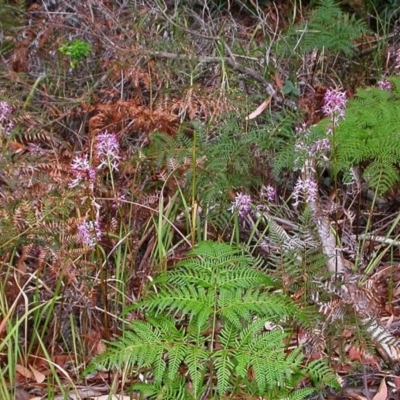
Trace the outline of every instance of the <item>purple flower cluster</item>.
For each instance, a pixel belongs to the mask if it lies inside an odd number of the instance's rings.
[[[304,125],[296,130],[298,137],[297,143],[295,144],[294,151],[298,155],[294,162],[294,169],[311,172],[307,178],[299,178],[296,183],[293,192],[294,206],[297,207],[300,202],[316,202],[318,194],[318,184],[315,179],[311,176],[315,176],[315,166],[320,164],[322,161],[329,162],[327,154],[331,149],[331,140],[327,137],[316,140],[310,144],[306,143],[311,141],[311,132]],[[330,88],[325,93],[323,102],[322,111],[324,115],[330,118],[330,122],[325,133],[329,135],[333,133],[333,130],[340,120],[345,118],[345,111],[347,104],[347,96],[345,91]]]
[[[302,123],[301,126],[297,126],[295,127],[295,131],[297,135],[307,136],[311,133],[310,132],[308,128],[306,123]]]
[[[252,200],[250,195],[240,193],[236,193],[235,201],[231,203],[231,207],[229,209],[232,213],[234,212],[238,212],[239,217],[245,217],[250,213]]]
[[[119,142],[117,137],[115,133],[111,133],[105,132],[100,134],[96,137],[95,152],[96,157],[101,161],[97,169],[101,169],[104,165],[104,167],[108,167],[112,170],[118,170],[118,164],[121,159],[119,155],[120,151],[120,147]]]
[[[95,149],[95,166],[98,162],[97,171],[105,167],[110,169],[111,171],[118,170],[118,164],[121,159],[120,154],[120,148],[118,140],[115,134],[104,132],[96,137],[94,149]],[[96,178],[96,169],[92,166],[87,154],[76,156],[71,163],[70,169],[74,177],[70,183],[69,188],[77,187],[81,182],[89,182],[90,189],[93,189]]]
[[[300,177],[297,181],[293,191],[294,206],[297,207],[300,201],[315,202],[317,198],[318,192],[318,186],[316,181],[310,178],[302,179]]]
[[[28,145],[27,145],[29,153],[39,156],[46,154],[46,150],[45,150],[38,145],[34,143],[28,143]]]
[[[384,79],[379,81],[378,80],[377,84],[379,88],[379,89],[384,90],[391,91],[392,89],[392,85],[388,80]]]
[[[0,132],[7,136],[9,136],[14,126],[13,122],[9,119],[13,111],[11,106],[6,102],[1,100],[0,105]]]
[[[101,240],[102,236],[102,232],[98,220],[94,221],[84,221],[78,225],[77,229],[79,242],[89,247],[93,247]]]
[[[9,118],[9,117],[12,113],[12,108],[7,102],[3,101],[1,101],[0,104],[0,120],[1,122]]]
[[[297,153],[304,154],[309,156],[314,157],[320,154],[325,154],[331,150],[331,144],[329,139],[327,138],[323,138],[325,139],[320,139],[315,141],[315,142],[310,145],[308,145],[303,141],[301,140],[297,141],[294,147],[294,152]]]
[[[263,185],[261,189],[260,194],[261,198],[265,199],[269,202],[273,202],[274,201],[276,196],[276,192],[274,188],[271,186],[270,185],[266,186]]]
[[[297,153],[308,153],[309,151],[307,144],[303,141],[302,140],[298,140],[295,144],[294,148],[294,152]]]
[[[345,110],[347,103],[347,97],[346,92],[335,89],[328,89],[324,96],[324,103],[322,107],[322,112],[327,116],[333,118],[337,120],[344,119],[345,115]]]
[[[310,148],[310,152],[314,155],[319,154],[324,154],[330,151],[331,149],[331,144],[329,139],[327,138],[323,138],[325,139],[320,139],[315,141],[311,146]]]
[[[89,181],[89,188],[93,189],[96,178],[96,171],[90,164],[88,159],[88,155],[81,156],[76,156],[73,160],[70,167],[72,173],[74,178],[69,185],[69,189],[77,186],[83,181]]]
[[[329,161],[327,154],[331,149],[331,144],[329,138],[319,139],[315,141],[310,145],[306,143],[303,139],[307,139],[309,132],[310,131],[306,130],[302,138],[298,139],[294,147],[294,152],[297,156],[293,164],[293,170],[301,170],[303,167],[306,160],[317,160],[318,163],[322,161]]]

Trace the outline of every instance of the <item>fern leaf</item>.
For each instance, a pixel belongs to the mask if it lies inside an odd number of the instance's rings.
[[[187,343],[174,341],[172,345],[168,348],[168,367],[167,378],[172,381],[178,374],[178,370],[181,364],[185,358],[187,354]]]
[[[254,338],[256,336],[263,330],[264,326],[267,321],[266,319],[262,319],[257,321],[256,321],[241,330],[236,340],[235,346],[239,351],[243,348],[247,348],[250,345]]]
[[[136,364],[139,368],[152,366],[158,360],[163,358],[163,354],[165,349],[165,343],[163,343],[161,331],[148,323],[139,321],[135,321],[132,325],[131,330],[126,332],[126,336],[122,338],[117,342],[109,343],[109,352],[105,355],[100,355],[96,360],[96,364],[107,369],[111,369],[116,366],[126,365],[128,369],[132,369]]]
[[[295,391],[282,399],[283,400],[302,400],[307,398],[315,392],[315,389],[311,388],[304,388],[296,390]]]
[[[225,348],[215,352],[214,355],[216,371],[217,379],[217,391],[221,396],[228,391],[230,379],[234,370],[234,365],[232,361],[232,352],[229,348]]]
[[[189,315],[198,319],[200,324],[204,324],[214,312],[213,304],[214,304],[213,292],[208,292],[203,289],[204,288],[186,285],[188,286],[185,286],[174,288],[169,287],[161,289],[159,293],[154,293],[146,300],[146,304],[144,308],[148,311],[154,311],[156,315],[163,314],[168,314],[172,316],[180,315],[182,317]],[[138,303],[134,308],[141,306]]]
[[[335,375],[329,367],[326,360],[321,359],[319,360],[315,360],[309,363],[307,367],[308,372],[311,379],[315,382],[322,383],[327,386],[329,386],[336,389],[340,389],[340,385]]]
[[[192,346],[188,349],[185,361],[187,365],[191,380],[193,384],[194,393],[196,398],[202,384],[203,380],[206,370],[206,363],[209,357],[208,352],[202,348],[196,346]]]
[[[248,291],[244,295],[239,289],[235,291],[221,291],[218,302],[219,309],[219,313],[230,322],[239,327],[243,321],[250,321],[253,315],[257,315],[261,317],[266,317],[272,321],[277,322],[281,322],[282,315],[289,316],[295,316],[299,319],[305,319],[290,300],[278,294],[268,295],[264,292],[259,290]]]
[[[286,43],[286,52],[292,51],[295,47],[303,54],[316,50],[324,50],[330,53],[335,53],[342,52],[346,54],[350,54],[354,48],[353,41],[361,36],[362,34],[367,32],[367,27],[365,22],[356,19],[354,15],[350,17],[348,14],[344,14],[334,0],[321,0],[310,16],[308,22],[298,25],[288,32]],[[278,51],[282,51],[282,43],[278,43]]]
[[[172,381],[168,382],[168,384],[154,383],[149,382],[147,383],[136,383],[132,385],[132,390],[140,392],[144,398],[156,398],[160,400],[196,400],[197,398],[191,395],[187,389],[185,385],[184,378],[181,377]]]
[[[354,167],[362,167],[363,177],[371,188],[375,189],[381,194],[394,187],[399,181],[400,147],[400,137],[398,129],[400,121],[400,95],[399,90],[400,78],[389,78],[394,90],[389,91],[373,88],[360,89],[354,98],[348,101],[346,112],[346,117],[335,130],[335,135],[337,162],[337,170],[341,171],[349,178],[349,170]]]
[[[150,288],[143,300],[134,305],[146,316],[146,321],[134,321],[124,336],[114,343],[110,343],[107,353],[98,356],[93,364],[109,368],[122,367],[129,373],[151,370],[154,378],[151,391],[158,390],[156,398],[193,398],[197,399],[210,391],[222,397],[245,384],[250,391],[262,395],[273,389],[285,389],[294,376],[292,372],[300,369],[299,356],[286,356],[284,341],[288,336],[281,330],[264,333],[265,321],[282,321],[291,317],[303,319],[303,315],[295,306],[291,299],[276,293],[270,293],[271,279],[264,279],[263,274],[253,268],[259,262],[238,249],[226,244],[205,242],[190,252],[188,259],[177,264],[176,270],[165,271],[151,283],[157,287],[157,294]],[[188,369],[186,374],[181,373],[182,364]],[[249,369],[254,373],[254,378],[249,377]],[[192,384],[187,385],[186,379]]]

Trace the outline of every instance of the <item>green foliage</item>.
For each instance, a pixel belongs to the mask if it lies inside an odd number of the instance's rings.
[[[284,85],[282,89],[282,93],[285,95],[293,94],[295,96],[299,96],[300,94],[300,90],[296,87],[295,86],[291,80],[287,80]]]
[[[309,149],[316,140],[329,137],[333,150],[329,160],[312,159],[324,166],[329,163],[333,172],[338,177],[343,176],[344,182],[348,183],[354,179],[353,168],[358,168],[367,185],[382,194],[399,183],[400,149],[400,135],[399,130],[400,116],[400,78],[394,77],[389,79],[393,90],[383,90],[372,87],[358,90],[355,96],[348,101],[345,117],[334,129],[334,135],[326,135],[327,129],[331,123],[330,119],[325,119],[309,130],[296,135],[282,149],[277,156],[273,171],[277,179],[285,171],[295,168],[299,169],[310,156]]]
[[[354,98],[348,101],[346,112],[346,117],[335,130],[335,136],[336,167],[338,171],[342,171],[346,181],[352,181],[351,168],[359,167],[363,177],[369,186],[381,194],[394,187],[399,181],[400,145],[400,134],[399,130],[400,118],[400,79],[396,77],[390,79],[393,90],[389,91],[371,87],[358,90]],[[322,121],[319,128],[323,129],[327,121]]]
[[[21,15],[22,15],[23,8],[19,9],[15,6],[6,4],[4,1],[0,1],[0,25],[3,30],[10,30],[17,27],[21,25],[22,21]]]
[[[350,16],[349,14],[343,12],[335,0],[321,0],[316,8],[312,12],[308,21],[298,25],[291,29],[285,36],[285,38],[278,42],[278,51],[288,55],[292,54],[294,49],[301,54],[309,53],[314,50],[325,51],[329,54],[342,52],[349,55],[354,48],[354,41],[367,31],[366,24],[362,21],[356,19],[355,15]]]
[[[380,16],[378,17],[382,19],[383,23],[389,23],[393,22],[399,18],[400,12],[400,0],[370,0],[368,5],[370,10],[372,14],[376,12]]]
[[[258,270],[261,262],[228,245],[211,242],[203,242],[190,252],[188,258],[180,262],[170,271],[163,273],[153,281],[146,296],[126,312],[140,311],[145,319],[132,322],[130,330],[116,342],[110,343],[108,351],[97,357],[91,367],[122,368],[133,380],[141,374],[144,382],[133,387],[146,395],[164,399],[187,399],[220,398],[227,394],[237,394],[265,395],[275,399],[284,398],[303,399],[314,390],[294,390],[298,381],[310,372],[310,377],[327,385],[335,385],[333,374],[324,366],[318,367],[314,365],[310,370],[302,365],[301,348],[286,355],[284,343],[289,334],[280,328],[267,332],[264,327],[266,322],[282,324],[293,318],[305,322],[305,316],[295,306],[289,298],[273,291],[274,281]]]
[[[222,128],[218,138],[211,138],[203,131],[196,133],[196,138],[189,139],[184,133],[180,133],[175,139],[162,134],[152,134],[153,143],[147,153],[152,159],[155,154],[159,166],[167,165],[167,172],[175,171],[177,176],[186,163],[186,173],[184,186],[191,189],[195,178],[197,197],[202,200],[203,204],[213,204],[227,198],[229,192],[234,188],[242,187],[248,188],[258,180],[251,171],[255,164],[251,149],[252,140],[240,133],[240,129],[235,120],[231,120]],[[193,157],[195,157],[196,163],[194,168]]]
[[[185,182],[180,186],[188,189],[192,195],[193,182],[196,189],[196,198],[200,203],[202,207],[231,201],[230,195],[233,189],[249,192],[252,187],[260,187],[264,182],[264,174],[267,169],[272,152],[286,142],[294,117],[281,114],[270,120],[263,126],[255,126],[246,131],[237,116],[227,115],[224,124],[219,127],[216,133],[209,134],[204,127],[198,126],[194,137],[189,137],[184,132],[180,132],[175,138],[159,133],[151,134],[151,144],[145,153],[154,166],[165,169],[169,177],[175,177],[180,183],[183,175]],[[185,172],[184,177],[181,170]]]
[[[71,42],[63,45],[58,50],[63,54],[69,56],[71,60],[70,64],[72,68],[75,68],[81,60],[87,57],[91,53],[92,49],[90,43],[85,42],[79,39],[76,39]]]

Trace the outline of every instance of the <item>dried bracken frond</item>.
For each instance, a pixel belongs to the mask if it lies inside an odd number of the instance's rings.
[[[172,135],[176,133],[178,120],[175,115],[166,111],[158,110],[152,110],[146,107],[140,106],[135,99],[130,101],[120,101],[110,104],[100,104],[88,107],[87,112],[93,115],[89,121],[89,132],[92,137],[101,131],[109,131],[132,136],[136,136],[142,133],[150,133],[157,131]]]
[[[183,97],[173,96],[168,95],[158,101],[157,106],[163,109],[168,109],[175,115],[179,116],[181,122],[186,119],[193,120],[208,121],[211,117],[220,115],[230,111],[232,105],[229,104],[225,96],[215,97],[215,90],[211,90],[210,88],[203,88],[197,85],[196,86],[192,86],[183,91]]]

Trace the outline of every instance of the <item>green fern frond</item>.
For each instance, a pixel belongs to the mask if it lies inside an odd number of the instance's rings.
[[[215,365],[216,369],[217,383],[217,391],[221,396],[227,392],[230,386],[230,382],[234,371],[235,370],[233,361],[232,352],[229,348],[225,347],[223,349],[217,350],[214,354]]]
[[[241,356],[237,360],[237,366],[236,371],[239,376],[245,380],[250,368],[254,369],[255,378],[259,393],[264,393],[268,390],[270,390],[277,386],[284,385],[288,377],[294,372],[289,369],[286,360],[286,355],[282,348],[282,344],[286,336],[286,334],[280,330],[276,330],[266,333],[262,333],[260,328],[256,335],[253,334],[250,341],[248,339],[248,330],[244,336],[245,341],[239,341],[237,346],[240,351]],[[269,354],[266,360],[264,354]]]
[[[207,393],[208,398],[220,397],[242,391],[244,386],[252,393],[263,395],[272,391],[279,393],[286,390],[292,383],[301,367],[302,355],[300,349],[288,355],[284,348],[289,334],[279,329],[265,333],[265,323],[273,321],[283,324],[290,318],[304,319],[303,314],[288,297],[271,292],[272,280],[254,268],[259,262],[239,249],[226,244],[204,242],[188,253],[187,259],[178,263],[174,269],[163,273],[153,281],[142,301],[134,307],[147,317],[145,321],[133,321],[129,331],[115,343],[110,343],[106,353],[98,356],[91,367],[123,368],[129,376],[136,376],[141,373],[148,377],[151,390],[158,388],[157,398],[171,398],[173,392],[180,399],[183,393],[198,400]],[[249,369],[254,372],[254,378],[249,378]],[[182,365],[186,368],[185,376],[181,374]],[[186,386],[186,379],[191,382]],[[174,386],[179,381],[181,386]]]
[[[400,180],[399,171],[392,163],[393,158],[389,157],[384,158],[383,154],[380,162],[378,161],[372,163],[365,168],[363,175],[369,187],[377,188],[379,193],[381,194],[394,187]]]
[[[110,348],[108,356],[102,355],[96,360],[96,365],[100,365],[108,369],[112,369],[116,366],[126,365],[129,369],[133,366],[138,366],[138,368],[149,367],[157,364],[156,373],[156,381],[160,382],[166,366],[159,362],[163,359],[163,355],[170,342],[163,337],[163,333],[159,326],[161,322],[153,320],[154,325],[147,322],[137,321],[132,325],[132,329],[126,332],[126,336],[120,338],[120,341],[109,343]],[[165,320],[162,322],[170,325],[172,332],[177,330],[172,320]]]
[[[300,320],[305,322],[305,318],[299,314],[299,312],[287,298],[276,293],[272,295],[268,294],[261,290],[252,290],[244,293],[239,289],[235,291],[222,291],[218,301],[218,312],[228,321],[236,326],[242,325],[244,321],[250,322],[254,314],[267,317],[272,321],[277,322],[281,321],[283,315],[290,317],[296,316]]]
[[[146,155],[153,160],[155,165],[158,167],[168,164],[168,160],[174,158],[177,162],[181,162],[186,157],[191,157],[191,153],[190,150],[193,142],[181,131],[177,136],[173,137],[157,132],[151,135],[151,145],[146,151]]]
[[[184,378],[178,378],[172,381],[166,381],[169,383],[136,383],[132,385],[131,389],[134,391],[140,392],[144,399],[171,400],[195,400],[199,399],[185,386]]]
[[[209,358],[209,353],[203,348],[195,346],[191,346],[188,351],[185,361],[186,362],[193,386],[195,394],[197,394],[202,386],[204,378],[206,371],[206,363]]]
[[[318,5],[311,14],[308,21],[295,27],[289,31],[285,38],[286,46],[285,50],[281,47],[283,43],[278,43],[278,51],[289,54],[295,49],[302,54],[308,53],[314,50],[324,50],[330,54],[335,53],[342,52],[346,54],[350,54],[354,48],[354,41],[368,31],[365,22],[356,19],[355,15],[350,16],[349,14],[343,13],[338,4],[333,0],[321,0]]]
[[[317,384],[323,380],[326,385],[332,387],[336,389],[340,389],[340,385],[338,383],[336,376],[330,368],[327,362],[323,359],[318,359],[320,360],[315,360],[311,362],[307,365],[307,370],[309,375],[313,382]]]
[[[185,286],[174,288],[169,286],[161,289],[158,293],[151,294],[147,300],[145,306],[138,304],[131,308],[144,307],[149,312],[153,312],[157,315],[166,313],[173,316],[179,315],[183,316],[190,315],[197,318],[200,324],[205,323],[212,315],[214,311],[213,306],[214,303],[213,292],[207,292],[204,288],[191,286],[183,287]]]
[[[266,146],[266,142],[271,142],[268,131],[259,129],[256,126],[244,134],[240,119],[236,116],[229,116],[225,124],[220,127],[217,136],[211,136],[204,128],[198,127],[193,137],[188,137],[185,133],[181,132],[174,138],[158,133],[150,135],[151,144],[144,152],[147,157],[149,168],[163,168],[169,172],[173,163],[175,170],[179,164],[184,167],[184,188],[196,189],[196,197],[200,202],[201,208],[212,207],[217,204],[222,207],[230,202],[229,196],[233,188],[240,188],[245,191],[260,184],[260,176],[253,171],[260,167],[259,161],[254,155],[254,149],[260,152],[260,147]],[[277,124],[283,124],[283,121],[272,121],[271,131]],[[208,223],[214,223],[211,213],[208,217]],[[287,129],[288,122],[285,122],[285,127],[280,130]],[[287,121],[293,117],[286,117]],[[193,162],[195,155],[196,163]],[[190,191],[190,196],[194,195]]]
[[[289,394],[285,397],[282,398],[282,400],[302,400],[307,398],[314,393],[314,390],[310,388],[304,388],[296,390],[294,392]]]
[[[399,130],[400,116],[400,78],[394,77],[389,79],[393,87],[392,91],[373,88],[360,89],[353,99],[349,100],[346,111],[346,117],[335,130],[336,155],[337,169],[348,176],[351,168],[360,166],[362,174],[369,187],[377,190],[380,195],[395,186],[399,181],[400,151],[400,134]]]
[[[170,274],[167,281],[172,285],[179,285],[189,281],[192,283],[208,289],[218,286],[228,290],[236,288],[247,289],[257,285],[274,286],[273,280],[256,270],[247,268],[251,261],[253,268],[257,268],[257,261],[248,257],[240,256],[234,256],[230,258],[223,255],[213,258],[207,257],[207,264],[201,259],[188,259],[187,261],[177,264],[177,269]]]

